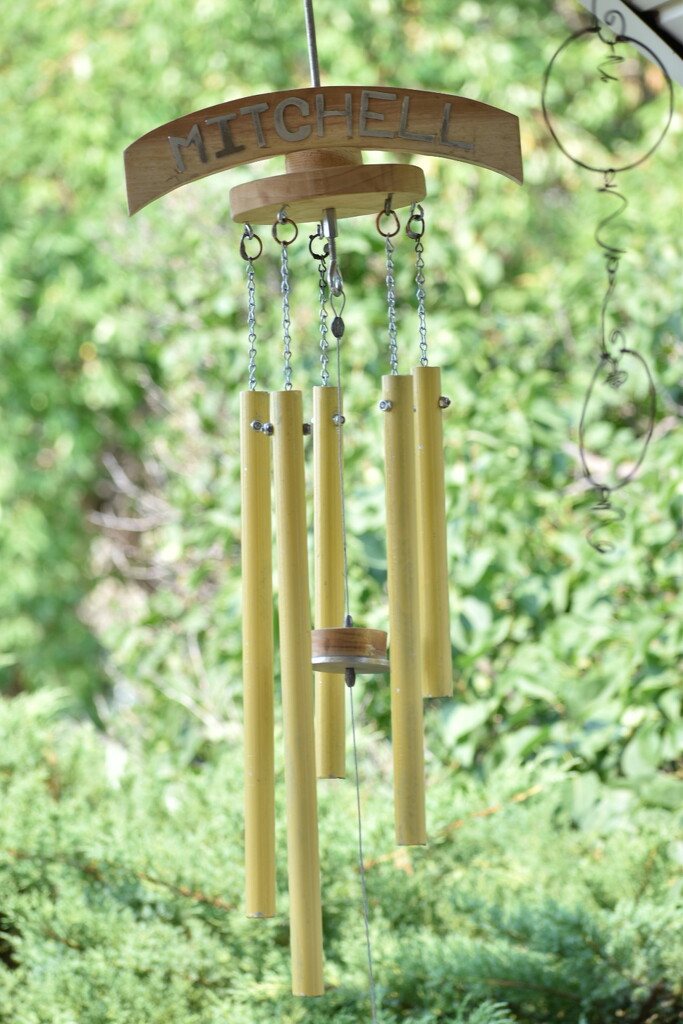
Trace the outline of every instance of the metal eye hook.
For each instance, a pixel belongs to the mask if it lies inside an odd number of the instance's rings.
[[[406,235],[413,240],[418,240],[424,235],[425,229],[425,220],[423,207],[417,203],[411,204],[411,213],[406,228]],[[417,230],[412,226],[417,224]]]
[[[343,294],[343,280],[337,259],[332,259],[330,263],[328,278],[328,282],[330,290],[332,296],[337,297]]]

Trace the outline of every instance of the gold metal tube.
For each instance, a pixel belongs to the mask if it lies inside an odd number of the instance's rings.
[[[340,627],[344,622],[345,597],[340,462],[340,438],[341,424],[335,424],[334,418],[342,414],[337,387],[319,386],[313,388],[314,534],[315,628]],[[316,677],[315,729],[317,772],[319,778],[346,778],[345,739],[345,683],[343,674],[317,672]]]
[[[301,391],[287,390],[271,394],[271,420],[274,428],[273,447],[278,563],[281,672],[284,733],[290,911],[290,939],[292,966],[292,990],[294,995],[315,996],[323,994],[322,920],[318,839],[310,610],[303,440],[303,416]]]
[[[245,841],[246,913],[248,917],[272,917],[275,913],[275,837],[273,695],[274,690],[271,501],[271,439],[250,426],[255,421],[265,422],[269,415],[269,398],[266,392],[248,391],[240,393],[243,641],[243,686],[245,779]]]
[[[417,515],[420,612],[422,693],[424,697],[451,697],[453,693],[453,674],[451,650],[443,452],[443,433],[441,399],[441,370],[434,366],[420,366],[412,369],[416,435]]]
[[[387,522],[387,555],[390,640],[390,673],[396,840],[399,845],[421,845],[426,843],[424,769],[423,714],[420,678],[420,637],[417,563],[416,484],[414,437],[413,387],[411,375],[383,375],[382,382],[383,401],[391,403],[385,414],[385,475]]]

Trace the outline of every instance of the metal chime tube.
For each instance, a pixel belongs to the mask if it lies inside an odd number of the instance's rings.
[[[290,939],[292,963],[292,990],[295,995],[314,996],[323,994],[322,920],[318,839],[311,641],[305,485],[304,472],[302,395],[300,391],[284,390],[271,394],[271,419],[274,429],[273,448],[278,560],[280,644],[285,760],[290,910]]]
[[[345,598],[341,483],[340,470],[340,438],[341,424],[334,419],[342,415],[339,389],[331,386],[318,386],[313,389],[314,534],[315,628],[339,627],[344,624]],[[346,774],[345,753],[345,687],[343,674],[316,673],[316,757],[318,778],[344,778]]]
[[[421,641],[420,648],[421,658],[422,692],[424,697],[450,697],[453,693],[453,676],[450,631],[443,452],[443,435],[441,397],[441,372],[439,367],[422,365],[412,369],[415,414],[416,445],[417,507]]]
[[[269,413],[268,393],[250,390],[240,394],[242,546],[244,730],[245,771],[245,839],[246,913],[248,917],[272,917],[275,913],[275,820],[274,797],[273,676],[273,626],[270,439],[263,432],[253,429],[251,424],[267,421]]]
[[[382,394],[385,407],[385,476],[387,518],[387,551],[391,673],[390,677],[396,838],[398,845],[421,845],[426,843],[423,730],[423,713],[420,677],[420,641],[416,504],[416,479],[414,441],[413,384],[411,375],[389,374],[382,377]]]

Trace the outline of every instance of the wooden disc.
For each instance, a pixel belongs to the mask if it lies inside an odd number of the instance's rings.
[[[386,657],[387,635],[384,631],[357,627],[317,628],[312,631],[312,663],[316,671],[335,673],[343,672],[347,668],[353,668],[357,673],[366,674],[389,672],[389,663]]]
[[[232,188],[230,192],[230,203],[233,220],[257,225],[272,224],[281,208],[286,205],[287,216],[299,223],[319,222],[325,209],[335,209],[337,219],[376,214],[383,209],[386,198],[390,194],[392,208],[401,208],[424,199],[426,190],[424,174],[420,167],[404,164],[365,165],[340,164],[335,166],[298,171],[249,182]]]
[[[339,149],[305,150],[287,154],[285,158],[285,168],[287,173],[317,169],[327,168],[331,166],[348,165],[358,166],[363,164],[363,150],[340,148]]]

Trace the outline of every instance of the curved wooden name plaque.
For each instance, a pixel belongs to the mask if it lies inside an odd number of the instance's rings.
[[[226,102],[180,117],[147,133],[126,148],[124,158],[129,211],[132,215],[156,199],[185,184],[230,168],[276,156],[315,150],[384,150],[441,157],[473,164],[501,173],[521,184],[523,179],[518,117],[484,103],[452,95],[408,89],[334,86],[267,93]]]

